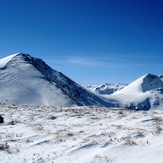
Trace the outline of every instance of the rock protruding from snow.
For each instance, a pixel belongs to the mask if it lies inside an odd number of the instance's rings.
[[[113,105],[108,102],[106,102],[102,99],[94,94],[89,92],[85,89],[61,73],[55,70],[50,67],[42,60],[31,56],[27,54],[20,53],[8,57],[4,59],[0,60],[1,66],[4,69],[0,69],[0,103],[26,104],[49,105],[65,106],[78,105],[88,105],[109,106]]]
[[[0,114],[0,123],[4,123],[4,119]]]

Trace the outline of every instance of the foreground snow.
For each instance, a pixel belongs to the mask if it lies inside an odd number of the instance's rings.
[[[162,153],[163,149],[163,111],[159,110],[141,111],[140,112],[128,110],[93,107],[52,107],[26,106],[0,105],[0,115],[4,116],[5,123],[0,125],[0,163],[7,163],[23,162],[34,163],[52,162],[59,163],[69,162],[80,163],[95,163],[104,162],[127,163],[142,163],[146,162],[151,163],[162,163],[163,157]]]

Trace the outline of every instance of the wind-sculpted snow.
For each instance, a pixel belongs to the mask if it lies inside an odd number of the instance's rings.
[[[20,106],[10,105],[0,105],[0,115],[4,117],[4,123],[0,124],[0,163],[20,163],[24,162],[33,163],[81,163],[154,163],[162,163],[163,157],[162,153],[163,149],[163,111],[159,110],[142,111],[140,112],[137,111],[113,108],[95,107],[66,107],[44,106],[34,106],[24,105]]]

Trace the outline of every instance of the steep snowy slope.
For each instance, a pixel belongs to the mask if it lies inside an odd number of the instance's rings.
[[[156,108],[163,109],[163,81],[158,76],[151,74],[146,74],[133,82],[127,86],[120,90],[115,92],[113,95],[108,98],[118,99],[116,100],[119,101],[119,106],[132,109],[140,109],[149,110],[150,108],[154,109]]]
[[[123,88],[127,85],[123,84],[110,84],[106,83],[101,85],[96,86],[92,86],[91,88],[91,86],[87,87],[89,90],[97,94],[104,94],[102,95],[107,94],[105,95],[109,94],[107,95],[114,93],[114,92]]]
[[[114,93],[117,94],[121,93],[126,94],[133,93],[144,92],[154,89],[160,88],[163,87],[163,83],[161,79],[157,76],[152,74],[147,74],[143,76],[133,82],[124,88]]]
[[[61,73],[50,68],[45,62],[40,59],[32,57],[27,54],[20,53],[18,54],[12,55],[1,60],[0,61],[0,103],[27,104],[51,105],[60,105],[64,106],[71,105],[95,105],[112,106],[112,104],[106,102],[99,97],[89,92],[83,88]]]

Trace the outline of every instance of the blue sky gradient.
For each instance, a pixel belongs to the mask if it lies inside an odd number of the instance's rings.
[[[55,69],[62,72],[69,77],[80,84],[85,85],[92,84],[113,83],[129,83],[139,77],[149,72],[159,75],[159,74],[163,74],[162,67],[163,69],[163,1],[161,0],[103,0],[18,0],[0,0],[0,58],[1,58],[14,53],[21,52],[27,53],[33,56],[41,58],[48,64]]]

